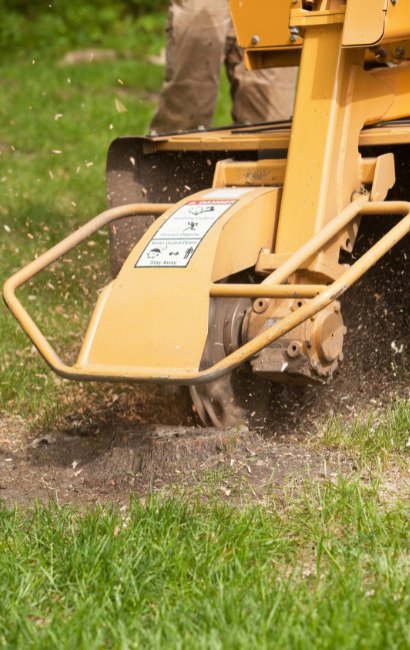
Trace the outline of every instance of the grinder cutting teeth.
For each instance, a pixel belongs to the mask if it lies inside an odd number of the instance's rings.
[[[200,366],[201,370],[209,368],[227,356],[229,352],[239,348],[241,344],[241,328],[246,309],[249,307],[250,300],[243,299],[213,298],[210,303],[208,334]],[[205,426],[215,426],[221,428],[228,428],[246,418],[246,411],[234,391],[234,375],[243,371],[237,370],[212,382],[202,385],[190,387],[190,392],[196,412],[201,423]]]
[[[258,416],[262,417],[264,409],[260,407],[267,402],[270,386],[253,375],[247,364],[210,383],[190,387],[190,392],[197,415],[201,423],[205,426],[215,426],[219,428],[229,428],[251,421],[255,424]],[[210,306],[208,335],[201,363],[201,369],[209,368],[242,345],[242,328],[245,315],[251,307],[251,299],[222,298],[211,300]]]

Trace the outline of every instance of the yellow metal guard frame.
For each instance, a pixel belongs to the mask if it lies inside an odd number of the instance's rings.
[[[127,367],[82,367],[78,364],[70,367],[61,360],[15,295],[17,289],[95,232],[109,223],[126,216],[148,214],[160,214],[169,209],[170,204],[134,204],[122,206],[105,211],[8,279],[3,287],[3,297],[8,307],[45,360],[56,373],[65,378],[83,380],[126,381],[149,381],[157,383],[197,384],[212,381],[235,369],[271,343],[314,315],[339,297],[388,251],[410,231],[410,202],[399,201],[383,202],[368,202],[366,197],[362,196],[355,200],[259,285],[210,284],[210,296],[219,297],[239,296],[272,298],[279,297],[314,297],[295,311],[208,369],[194,372],[187,370]],[[283,284],[291,274],[320,250],[343,228],[358,216],[396,214],[404,216],[396,225],[329,286]]]

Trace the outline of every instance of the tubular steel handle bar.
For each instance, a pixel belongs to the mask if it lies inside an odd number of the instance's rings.
[[[299,285],[277,285],[285,280],[296,270],[329,242],[341,229],[358,216],[371,215],[401,214],[403,218],[359,259],[330,285],[322,288],[320,293],[296,310],[208,369],[200,371],[193,369],[156,368],[117,366],[67,366],[55,352],[15,295],[15,290],[102,227],[121,217],[145,214],[160,214],[170,208],[172,204],[132,204],[105,211],[8,279],[3,287],[3,296],[7,305],[33,343],[49,365],[58,375],[68,379],[106,381],[148,381],[156,383],[197,384],[212,381],[235,369],[264,348],[336,300],[410,231],[410,202],[399,201],[383,202],[367,202],[366,198],[362,197],[355,200],[316,235],[297,251],[263,282],[253,288],[258,290],[251,296],[284,297],[283,290],[298,292]],[[244,285],[210,285],[210,295],[245,295]],[[311,290],[317,291],[317,285],[300,285]],[[248,297],[252,293],[246,285]]]

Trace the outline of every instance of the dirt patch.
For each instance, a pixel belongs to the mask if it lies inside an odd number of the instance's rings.
[[[109,62],[117,59],[117,55],[115,50],[109,49],[87,48],[89,49],[78,50],[67,52],[61,60],[61,65],[71,65],[84,64],[96,62]]]
[[[410,475],[408,466],[403,467],[393,466],[387,469],[383,474],[378,491],[380,501],[389,506],[394,507],[400,499],[403,503],[408,503],[410,491]]]
[[[2,141],[0,141],[0,155],[4,153],[10,153],[14,151],[14,149],[11,145],[6,142]]]
[[[139,427],[123,425],[92,435],[61,431],[34,439],[29,442],[21,440],[20,449],[0,451],[0,497],[9,503],[30,503],[37,499],[56,498],[60,503],[69,502],[80,504],[110,501],[119,504],[126,504],[131,494],[145,495],[165,490],[200,489],[205,495],[217,492],[232,501],[250,497],[259,501],[276,488],[291,484],[298,485],[306,478],[329,479],[354,471],[354,463],[334,452],[318,450],[306,440],[288,436],[276,439],[267,439],[255,432],[245,430],[222,432],[212,429],[196,429],[181,427]]]
[[[30,435],[30,429],[24,419],[16,416],[8,416],[0,414],[0,454],[7,455],[14,453],[18,453],[28,442]]]

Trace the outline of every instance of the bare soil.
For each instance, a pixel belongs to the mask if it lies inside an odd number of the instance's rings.
[[[131,493],[142,496],[164,490],[171,491],[202,486],[205,494],[218,490],[221,496],[236,500],[249,495],[261,500],[268,491],[291,484],[300,484],[306,477],[329,478],[354,471],[354,463],[334,452],[318,450],[307,441],[294,436],[282,436],[277,439],[268,439],[255,432],[244,430],[223,432],[199,428],[120,425],[111,430],[107,428],[94,435],[78,430],[57,432],[31,440],[20,435],[20,423],[9,422],[9,427],[15,426],[19,432],[20,440],[7,448],[5,437],[0,453],[0,497],[7,502],[31,503],[36,499],[44,500],[54,498],[61,502],[81,504],[110,501],[121,505],[126,504]],[[9,438],[13,433],[8,429]]]

